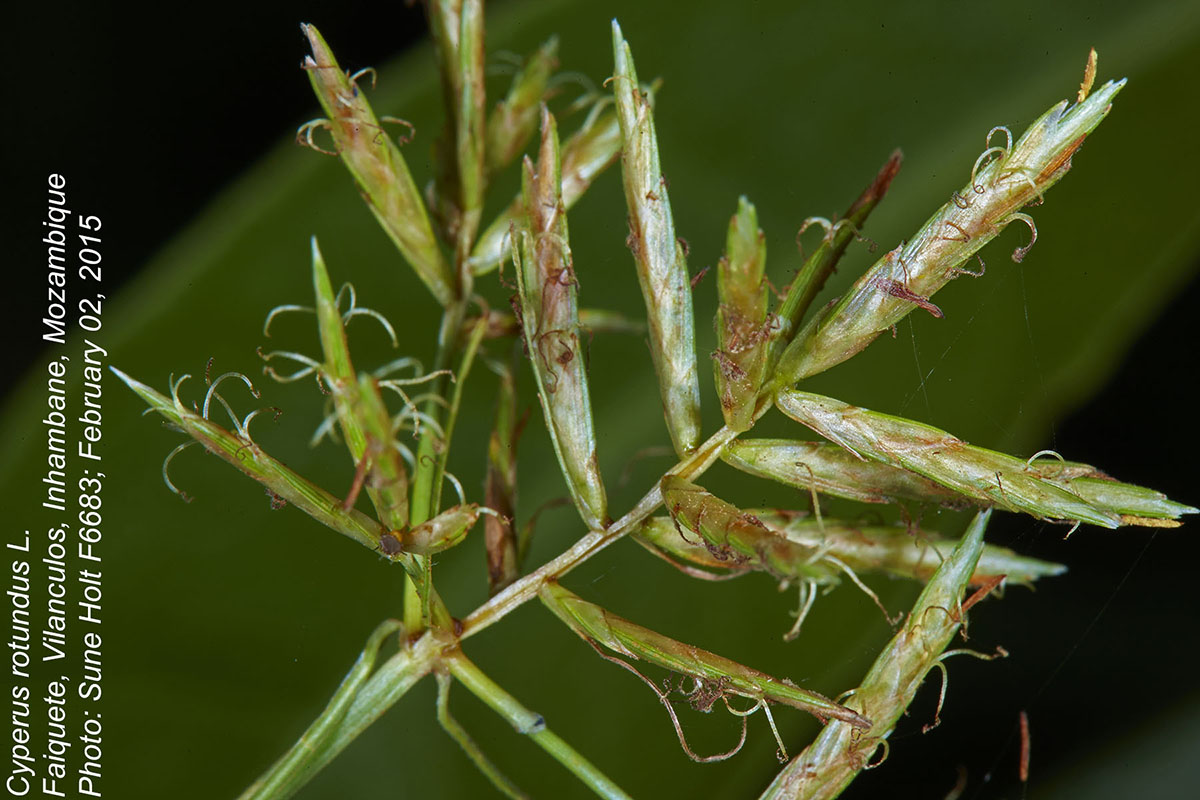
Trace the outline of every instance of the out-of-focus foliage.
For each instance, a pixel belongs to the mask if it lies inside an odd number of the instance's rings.
[[[1187,171],[1200,111],[1179,94],[1200,68],[1200,19],[1175,3],[1094,3],[1081,10],[1040,3],[913,8],[883,1],[845,7],[787,2],[661,4],[618,1],[498,4],[489,20],[488,47],[526,54],[557,33],[561,64],[600,83],[611,71],[610,19],[616,15],[637,50],[639,75],[666,79],[656,98],[655,121],[678,234],[688,240],[692,271],[718,262],[737,196],[752,197],[768,241],[768,276],[779,286],[802,261],[791,240],[804,217],[844,210],[896,145],[905,149],[905,166],[864,233],[892,249],[962,185],[994,124],[1021,129],[1057,99],[1072,96],[1089,46],[1101,52],[1100,79],[1129,78],[1115,111],[1076,156],[1072,174],[1034,211],[1040,239],[1020,266],[1007,259],[1026,234],[1009,231],[987,251],[988,275],[955,282],[938,295],[946,320],[918,317],[804,387],[855,403],[937,424],[982,447],[1028,453],[1050,444],[1049,426],[1103,384],[1134,337],[1187,277],[1200,249],[1200,219]],[[197,500],[186,507],[161,484],[157,459],[177,443],[115,380],[106,380],[106,599],[106,777],[115,795],[232,796],[284,750],[321,707],[378,620],[398,613],[401,572],[289,509],[274,512],[260,489],[193,449],[174,462],[171,478]],[[107,311],[104,344],[119,367],[161,387],[173,368],[257,370],[262,317],[275,304],[309,300],[309,236],[318,235],[335,284],[351,279],[364,301],[399,323],[406,351],[433,341],[435,307],[356,195],[341,166],[288,142],[215,203]],[[688,765],[657,700],[629,675],[604,663],[541,608],[529,608],[471,642],[473,659],[636,796],[747,796],[762,789],[777,769],[771,736],[758,729],[739,757],[719,765]],[[712,584],[691,581],[627,542],[608,550],[567,581],[616,613],[832,696],[856,683],[891,633],[870,601],[848,588],[829,596],[792,644],[780,641],[794,594],[778,595],[764,579]],[[433,685],[416,690],[300,795],[304,798],[370,796],[383,786],[419,797],[479,796],[490,790],[432,719]],[[612,480],[639,449],[667,444],[650,357],[641,337],[597,336],[589,348],[591,385],[602,472]],[[586,305],[643,314],[630,262],[620,176],[605,174],[570,213],[571,243]],[[983,650],[995,643],[988,621],[1011,614],[1046,634],[1047,664],[1028,651],[987,667],[1001,681],[1027,680],[1030,703],[1108,595],[1084,619],[1059,618],[1048,594],[1015,590],[993,611],[983,604],[972,619],[972,641]],[[261,378],[264,401],[286,409],[276,426],[257,429],[256,438],[299,473],[326,487],[350,486],[353,467],[334,446],[304,447],[321,414],[321,398],[308,384],[280,386]],[[440,123],[432,52],[426,46],[381,72],[373,106],[416,123],[419,137],[405,153],[419,186],[432,177],[425,154]],[[580,796],[586,790],[466,695],[455,712],[517,783],[554,797]],[[438,589],[461,615],[487,596],[482,531],[439,560]],[[465,400],[452,469],[472,487],[482,483],[494,400],[482,392]],[[563,490],[550,443],[540,432],[520,444],[522,516]],[[953,707],[974,701],[952,677],[940,742],[1013,726],[1018,707],[954,720]],[[805,507],[807,497],[720,469],[729,500],[740,505]],[[0,481],[7,487],[37,469],[39,437],[19,431],[0,444]],[[583,532],[568,513],[543,514],[529,560],[536,565]],[[735,721],[699,716],[685,719],[694,749],[715,752],[736,739]],[[368,368],[394,356],[382,333],[350,325],[357,366]],[[668,463],[635,463],[628,485],[607,499],[620,514]],[[853,244],[819,304],[845,289],[875,258]],[[316,351],[310,321],[279,320],[271,340]],[[1069,715],[1037,717],[1034,736],[1090,737]],[[34,419],[39,375],[14,393],[5,421]],[[954,784],[957,759],[922,762],[932,796]],[[799,748],[817,729],[803,714],[778,714],[782,736]],[[890,767],[902,769],[922,720],[908,720],[893,741]],[[1081,530],[1075,537],[1117,537],[1132,562],[1151,533]],[[893,612],[911,602],[915,588],[877,579],[872,585]],[[710,276],[694,292],[698,320],[713,319],[716,287]],[[971,776],[1016,758],[1002,738]],[[1014,529],[1025,545],[1062,532],[1023,521]],[[1131,420],[1122,437],[1170,435],[1158,422]],[[966,517],[947,511],[921,522],[957,534]],[[1176,378],[1140,386],[1149,410]],[[1169,659],[1175,642],[1137,640],[1135,646]],[[702,359],[716,347],[713,330],[700,326],[696,347]],[[1072,565],[1070,546],[1032,553]],[[716,402],[705,403],[704,431],[720,424]],[[1157,685],[1144,687],[1147,704],[1170,702]],[[761,435],[797,435],[783,419]],[[518,389],[527,403],[535,394],[524,375]],[[499,99],[508,83],[497,77],[488,91]],[[1181,487],[1155,486],[1194,504]],[[1104,463],[1121,480],[1143,481]]]

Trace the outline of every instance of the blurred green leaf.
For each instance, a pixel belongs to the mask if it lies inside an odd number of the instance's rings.
[[[1200,67],[1200,19],[1181,4],[1098,2],[1079,9],[1029,2],[996,6],[866,2],[849,12],[833,4],[694,2],[683,15],[676,4],[555,2],[497,4],[489,16],[488,48],[526,52],[558,33],[562,66],[601,81],[611,73],[610,18],[637,44],[640,75],[665,79],[654,114],[678,232],[689,241],[694,270],[720,258],[730,208],[740,194],[753,196],[772,257],[768,275],[778,287],[801,262],[791,240],[804,217],[843,210],[896,145],[905,149],[905,166],[864,232],[886,249],[895,246],[962,184],[992,125],[1022,128],[1057,99],[1073,96],[1089,46],[1100,52],[1099,79],[1129,78],[1120,105],[1076,156],[1073,171],[1036,210],[1040,240],[1021,266],[1007,260],[1019,236],[1012,230],[986,251],[987,277],[956,282],[938,295],[946,320],[918,318],[804,388],[946,428],[983,447],[1029,453],[1045,443],[1049,426],[1099,388],[1139,332],[1189,276],[1200,250],[1200,213],[1188,171],[1200,110],[1185,98]],[[175,442],[115,380],[106,380],[105,673],[108,790],[124,796],[233,796],[285,750],[325,703],[375,624],[399,609],[401,572],[289,509],[273,512],[260,488],[194,448],[173,463],[172,478],[197,501],[186,507],[160,483],[159,463]],[[402,348],[429,361],[437,311],[360,200],[337,161],[281,143],[147,266],[142,278],[107,306],[104,339],[113,364],[154,386],[215,356],[218,369],[257,370],[262,318],[273,305],[309,301],[309,237],[318,236],[331,269],[355,282],[361,300],[401,324]],[[473,660],[636,796],[752,796],[778,770],[771,737],[759,729],[736,760],[694,767],[679,750],[658,701],[629,675],[606,664],[546,613],[525,610],[468,645]],[[801,685],[832,696],[857,682],[890,634],[875,608],[851,589],[832,594],[796,643],[781,643],[794,599],[757,580],[715,585],[690,581],[628,543],[609,549],[564,582],[619,614],[774,673],[809,678]],[[300,795],[307,798],[372,796],[382,785],[418,797],[487,796],[488,786],[435,724],[431,684],[420,686]],[[617,475],[636,451],[665,443],[650,356],[638,337],[596,336],[589,355],[602,472]],[[571,214],[571,239],[585,304],[639,317],[641,300],[630,264],[619,175],[603,175]],[[264,402],[286,409],[276,426],[256,432],[263,448],[335,494],[351,485],[351,467],[335,445],[305,446],[321,415],[322,398],[310,384],[274,386],[263,379]],[[479,704],[464,698],[455,714],[515,781],[553,797],[583,797],[585,790]],[[37,368],[9,399],[0,480],[21,495],[39,472],[44,374]],[[382,72],[372,105],[432,133],[441,118],[431,49],[426,45]],[[485,468],[493,390],[482,380],[464,405],[451,467],[474,496]],[[438,590],[458,617],[486,598],[482,533],[438,558]],[[520,455],[522,515],[564,491],[545,431],[529,430]],[[734,504],[802,506],[808,501],[781,487],[714,470],[711,481]],[[573,542],[581,527],[565,512],[544,514],[529,562],[540,563]],[[382,333],[349,326],[357,366],[369,369],[395,356]],[[696,750],[725,747],[737,731],[717,718],[688,717],[683,720]],[[609,497],[614,513],[626,509],[668,464],[647,460]],[[272,325],[272,342],[315,354],[316,332],[299,316]],[[854,244],[819,304],[843,291],[874,258]],[[785,742],[801,747],[817,727],[795,716],[780,723]],[[697,319],[711,320],[717,307],[711,277],[694,291]],[[894,611],[912,600],[911,589],[876,580],[881,599]],[[499,180],[484,222],[503,208],[516,186]],[[1173,375],[1134,389],[1150,398],[1173,390]],[[922,523],[961,531],[963,518],[947,513]],[[711,327],[700,323],[699,355],[716,347]],[[916,746],[897,737],[890,758],[904,762]],[[955,763],[923,766],[952,786]],[[792,427],[765,419],[755,435],[781,435]],[[971,633],[990,645],[986,606]],[[967,736],[949,716],[935,737]],[[705,402],[705,431],[719,426],[717,407]],[[417,184],[430,179],[429,165],[413,155]],[[946,710],[967,701],[952,679]],[[497,308],[508,294],[484,277]],[[1133,559],[1144,538],[1119,541]],[[1100,464],[1119,478],[1138,482],[1116,464]],[[1164,653],[1169,641],[1137,644]]]

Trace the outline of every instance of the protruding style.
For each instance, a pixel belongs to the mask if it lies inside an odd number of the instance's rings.
[[[868,731],[857,731],[851,726],[834,721],[826,725],[815,741],[793,759],[761,796],[761,800],[834,798],[870,763],[877,750],[883,746],[931,669],[941,666],[945,649],[965,621],[964,594],[983,549],[983,535],[991,512],[985,511],[977,514],[953,552],[945,559],[919,597],[906,621],[875,661],[861,685],[850,693],[845,703],[873,721]]]
[[[1152,490],[1092,477],[1069,479],[1053,478],[1056,462],[1035,469],[1030,462],[965,443],[942,430],[917,422],[853,406],[831,398],[795,390],[784,390],[777,396],[777,406],[789,416],[861,458],[913,472],[955,492],[977,504],[1030,514],[1040,518],[1073,522],[1084,522],[1108,528],[1131,524],[1170,525],[1180,514],[1195,513],[1196,509],[1172,502]]]
[[[388,235],[437,300],[444,306],[453,300],[457,291],[454,277],[437,244],[424,203],[400,151],[370,107],[363,92],[339,67],[330,49],[314,26],[305,24],[301,28],[312,46],[313,55],[305,58],[304,63],[314,90],[328,118],[326,122],[338,153],[353,176],[366,202]]]
[[[929,298],[952,279],[965,272],[965,263],[1015,219],[1030,225],[1032,239],[1037,239],[1032,220],[1019,209],[1038,200],[1070,169],[1072,156],[1109,111],[1112,100],[1124,85],[1123,81],[1107,83],[1084,101],[1068,109],[1067,100],[1057,104],[1035,121],[1014,146],[1009,138],[1004,146],[988,146],[977,162],[968,184],[928,220],[914,238],[886,253],[841,299],[811,320],[784,351],[773,383],[780,388],[825,370],[853,356],[918,307],[940,318],[942,314]],[[1014,261],[1020,261],[1029,250],[1028,245],[1013,252]]]
[[[624,657],[647,661],[673,671],[720,687],[726,693],[751,699],[783,703],[815,715],[823,720],[838,719],[854,728],[865,729],[871,727],[871,720],[815,692],[799,688],[790,681],[778,679],[718,655],[670,638],[617,616],[599,606],[584,600],[555,582],[544,584],[539,593],[540,599],[557,616],[583,638],[603,646]]]

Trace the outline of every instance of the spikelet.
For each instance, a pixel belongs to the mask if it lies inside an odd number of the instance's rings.
[[[486,185],[486,135],[484,21],[483,0],[433,0],[427,4],[430,28],[439,62],[445,106],[450,116],[445,134],[438,140],[436,153],[439,168],[437,180],[436,205],[445,233],[454,242],[458,263],[465,261],[478,230]]]
[[[1037,119],[1014,146],[989,147],[976,163],[970,182],[926,222],[913,239],[885,254],[841,299],[813,318],[785,350],[774,379],[775,387],[785,386],[825,370],[853,356],[914,309],[921,308],[940,318],[942,314],[929,297],[964,270],[965,262],[1015,219],[1028,223],[1033,239],[1037,236],[1031,219],[1018,210],[1036,201],[1070,169],[1072,157],[1087,136],[1106,116],[1112,100],[1126,82],[1109,82],[1085,100],[1068,109],[1064,100]],[[1029,247],[1021,247],[1012,256],[1020,262]]]
[[[647,661],[675,672],[722,686],[724,692],[756,700],[764,700],[787,704],[823,719],[838,719],[859,730],[871,727],[870,720],[815,692],[799,688],[789,681],[776,678],[715,654],[670,638],[612,614],[603,608],[580,598],[555,582],[547,582],[539,591],[540,600],[557,616],[583,638],[603,646],[624,657]]]
[[[702,538],[709,553],[719,560],[733,566],[744,565],[765,571],[781,579],[804,579],[828,583],[829,568],[814,563],[815,550],[800,554],[786,539],[770,531],[756,515],[742,510],[716,497],[699,486],[676,476],[666,476],[661,483],[664,506],[680,535],[686,539],[685,531]]]
[[[802,513],[772,509],[749,509],[743,512],[757,519],[771,538],[759,537],[757,546],[744,543],[724,550],[704,539],[685,539],[676,520],[664,515],[646,520],[633,534],[638,541],[667,555],[709,570],[754,570],[782,580],[808,580],[823,586],[839,584],[844,565],[859,575],[877,573],[926,582],[958,542],[922,529],[857,523],[824,517],[820,522]],[[1067,566],[1021,555],[1007,548],[986,544],[969,584],[982,585],[1003,575],[1008,584],[1032,584],[1038,579],[1065,574]]]
[[[632,251],[647,311],[651,353],[658,379],[668,430],[677,454],[685,457],[700,441],[700,394],[694,342],[694,322],[690,284],[683,247],[676,237],[665,179],[662,173],[652,111],[647,94],[640,88],[630,49],[615,19],[612,25],[615,67],[613,84],[623,141],[621,160],[630,231],[628,243]]]
[[[303,126],[297,137],[311,144],[313,127],[328,126],[337,152],[353,176],[367,204],[402,254],[440,303],[445,306],[452,301],[456,292],[454,276],[437,245],[426,209],[400,150],[381,125],[362,92],[339,67],[330,49],[314,26],[305,24],[301,26],[312,47],[313,55],[305,58],[304,64],[317,97],[329,118]]]
[[[615,110],[608,110],[586,124],[563,143],[561,150],[562,198],[564,208],[568,210],[573,207],[599,174],[613,164],[619,155],[621,144],[621,131]],[[519,193],[479,237],[468,262],[473,273],[478,276],[494,270],[509,256],[511,225],[524,214],[524,199]]]
[[[815,490],[820,493],[866,503],[893,503],[903,500],[931,502],[950,507],[962,507],[968,502],[963,496],[913,472],[862,459],[837,444],[809,441],[774,439],[740,439],[730,443],[722,453],[722,460],[738,469],[753,475],[771,479],[804,491]]]
[[[976,503],[1034,515],[1039,518],[1087,523],[1110,528],[1131,524],[1145,524],[1150,517],[1168,524],[1181,514],[1196,513],[1196,509],[1170,501],[1150,490],[1090,477],[1061,482],[1045,477],[1047,467],[1033,468],[1030,463],[1014,457],[970,445],[941,430],[917,422],[856,407],[828,397],[787,389],[777,396],[777,405],[784,413],[860,457],[914,472],[958,493]]]
[[[745,431],[753,424],[757,395],[763,379],[771,328],[767,318],[768,295],[764,271],[766,254],[765,235],[758,227],[755,207],[742,197],[729,225],[725,255],[717,265],[717,285],[720,304],[716,320],[718,351],[713,354],[716,386],[726,424],[733,430]]]
[[[156,412],[197,441],[208,451],[216,455],[266,487],[271,492],[328,527],[374,550],[381,550],[380,540],[384,532],[379,524],[357,510],[343,508],[343,501],[310,482],[267,454],[254,443],[221,427],[184,406],[177,396],[178,388],[185,378],[179,379],[172,388],[172,397],[168,398],[112,366],[112,371]]]
[[[898,526],[863,525],[824,519],[819,521],[798,513],[774,510],[755,510],[755,515],[771,530],[781,535],[795,545],[813,549],[835,558],[858,573],[883,572],[897,577],[928,582],[936,570],[959,542],[929,531]],[[1068,568],[1064,565],[1021,555],[1007,548],[985,543],[968,581],[971,586],[985,585],[1003,576],[1008,584],[1032,585],[1038,579],[1063,575]]]
[[[827,724],[812,744],[793,759],[761,796],[762,800],[835,798],[870,763],[876,750],[885,743],[931,669],[941,665],[943,652],[964,621],[962,598],[983,548],[983,535],[990,512],[978,513],[954,551],[945,559],[919,597],[906,621],[875,661],[862,683],[845,702],[872,720],[870,729],[864,732],[834,720]]]
[[[318,328],[324,359],[320,372],[321,379],[329,388],[343,436],[355,465],[362,463],[370,468],[372,478],[366,481],[367,492],[383,524],[389,528],[401,528],[408,524],[408,476],[402,457],[394,445],[391,420],[374,379],[367,375],[356,378],[350,357],[343,320],[316,237],[312,241],[313,279]]]
[[[553,116],[543,108],[541,147],[536,171],[527,157],[524,163],[526,219],[518,234],[520,257],[515,259],[524,336],[535,376],[547,426],[570,493],[583,519],[591,530],[601,530],[607,525],[606,495],[598,466],[588,383],[579,331],[577,304],[577,281],[569,248],[566,216],[561,197],[558,139]]]
[[[548,81],[558,62],[557,58],[558,38],[553,36],[527,58],[513,79],[507,96],[496,104],[487,121],[487,168],[493,172],[511,163],[525,148],[537,128],[539,106],[546,98]]]

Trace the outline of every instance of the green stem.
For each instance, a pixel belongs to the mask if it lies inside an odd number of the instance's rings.
[[[451,442],[467,379],[481,343],[487,330],[486,317],[482,317],[475,325],[463,351],[463,356],[460,362],[459,369],[455,376],[455,386],[450,406],[447,412],[444,430],[446,446],[442,450],[438,457],[432,485],[433,496],[432,509],[440,509],[441,495]]]
[[[483,752],[465,729],[448,711],[449,691],[452,682],[448,674],[439,672],[436,676],[438,684],[437,717],[442,727],[460,746],[472,762],[491,782],[494,786],[506,796],[515,800],[527,800],[528,796],[499,770]]]
[[[409,527],[417,527],[438,513],[437,499],[440,495],[440,476],[437,469],[438,434],[432,425],[427,425],[423,428],[416,455],[410,505]],[[421,575],[419,589],[411,577],[406,581],[403,618],[406,625],[411,631],[427,627],[430,619],[430,607],[428,599],[432,593],[432,581],[429,557],[415,556]],[[444,370],[452,358],[465,309],[463,303],[459,302],[447,307],[443,315],[433,367],[434,372]],[[437,401],[431,399],[424,404],[423,412],[431,419],[438,420],[440,408]],[[442,374],[434,379],[432,394],[439,398],[445,395],[446,379]]]
[[[629,796],[584,757],[563,740],[548,729],[542,716],[526,708],[517,700],[506,692],[463,655],[460,651],[446,657],[445,662],[453,676],[490,707],[511,723],[517,732],[528,736],[600,797],[627,800]]]
[[[262,800],[289,796],[302,786],[328,760],[321,757],[346,716],[357,694],[369,677],[383,642],[390,635],[404,628],[397,620],[387,620],[378,626],[368,639],[363,651],[334,694],[324,711],[310,726],[290,750],[241,795],[241,800]]]
[[[398,652],[382,665],[362,686],[355,696],[343,720],[314,764],[310,766],[306,780],[331,761],[403,696],[407,691],[436,666],[446,644],[445,639],[429,631],[410,646]]]

